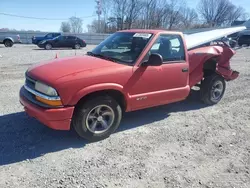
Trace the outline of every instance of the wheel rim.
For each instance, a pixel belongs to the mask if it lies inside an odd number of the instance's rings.
[[[212,93],[211,97],[213,101],[217,101],[220,100],[221,96],[222,97],[224,89],[224,85],[223,85],[222,81],[217,81],[213,84],[212,89]]]
[[[88,113],[86,120],[86,126],[89,131],[96,134],[100,134],[106,132],[112,125],[114,121],[115,117],[115,116],[114,112],[112,108],[106,105],[99,105],[95,107]]]
[[[47,44],[46,47],[46,49],[51,49],[51,45],[49,44]]]
[[[79,43],[78,45],[77,43],[75,46],[76,49],[79,49],[80,47]]]
[[[11,42],[9,41],[8,40],[5,44],[6,47],[10,47],[11,46]]]

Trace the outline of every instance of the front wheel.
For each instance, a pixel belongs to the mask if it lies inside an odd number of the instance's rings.
[[[206,104],[210,105],[217,104],[222,98],[225,92],[226,85],[225,81],[223,77],[217,74],[213,74],[213,75],[206,77],[203,81],[201,85],[201,100]]]
[[[45,49],[47,50],[51,50],[52,49],[52,45],[48,43],[45,45]]]
[[[90,141],[98,141],[106,138],[110,136],[118,127],[120,123],[122,116],[122,110],[119,104],[112,98],[108,96],[102,96],[100,97],[94,98],[89,100],[81,105],[77,108],[72,121],[74,127],[76,131],[79,136],[86,139]]]

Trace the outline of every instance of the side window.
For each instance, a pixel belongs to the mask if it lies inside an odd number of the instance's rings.
[[[180,35],[174,35],[168,34],[170,35],[165,34],[167,35],[163,35],[159,36],[159,37],[150,50],[148,56],[153,53],[157,53],[161,55],[163,58],[163,60],[165,63],[173,61],[180,61],[185,60],[185,52],[183,42]]]
[[[68,36],[68,40],[75,40],[77,38],[73,36]]]
[[[48,34],[47,33],[46,38],[52,38],[53,36],[53,34]]]
[[[55,33],[54,32],[53,37],[56,37],[60,35],[56,33]]]

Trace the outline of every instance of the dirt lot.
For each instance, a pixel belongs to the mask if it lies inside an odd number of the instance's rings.
[[[51,187],[85,187],[89,188],[96,187],[131,187],[135,188],[188,187],[199,187],[203,188],[226,187],[246,188],[250,186],[250,49],[240,49],[232,61],[232,67],[241,73],[240,78],[227,84],[226,94],[221,102],[217,105],[210,107],[205,106],[197,100],[197,93],[193,93],[187,101],[126,114],[118,131],[108,139],[95,143],[89,143],[78,138],[74,132],[54,131],[44,126],[35,120],[28,117],[19,103],[18,96],[19,89],[24,82],[24,72],[32,64],[40,61],[54,58],[57,52],[59,57],[75,55],[75,50],[54,50],[50,51],[40,50],[33,46],[17,45],[12,48],[5,48],[0,45],[0,87],[0,188],[16,187],[20,188]],[[82,54],[94,46],[77,51],[77,55]]]

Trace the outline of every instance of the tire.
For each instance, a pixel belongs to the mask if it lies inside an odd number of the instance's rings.
[[[9,40],[5,40],[4,43],[5,47],[12,47],[14,43],[10,40],[8,39]]]
[[[79,44],[75,44],[73,48],[76,49],[80,49],[81,47],[81,45]]]
[[[49,43],[48,42],[45,46],[46,51],[47,50],[51,50],[52,49],[52,45]]]
[[[112,98],[108,96],[101,96],[99,97],[90,99],[79,106],[76,110],[73,117],[72,124],[77,134],[81,137],[88,140],[89,141],[93,141],[93,142],[97,141],[102,140],[109,137],[118,127],[122,118],[122,110],[119,104]],[[103,120],[107,123],[103,126]],[[97,116],[98,112],[99,110],[99,116],[98,114]],[[103,114],[101,113],[105,114],[107,115],[101,115]]]
[[[209,105],[213,105],[218,103],[223,97],[225,92],[226,86],[226,85],[225,81],[223,77],[217,74],[213,74],[213,75],[206,77],[202,82],[200,92],[201,96],[201,100],[206,104]]]

